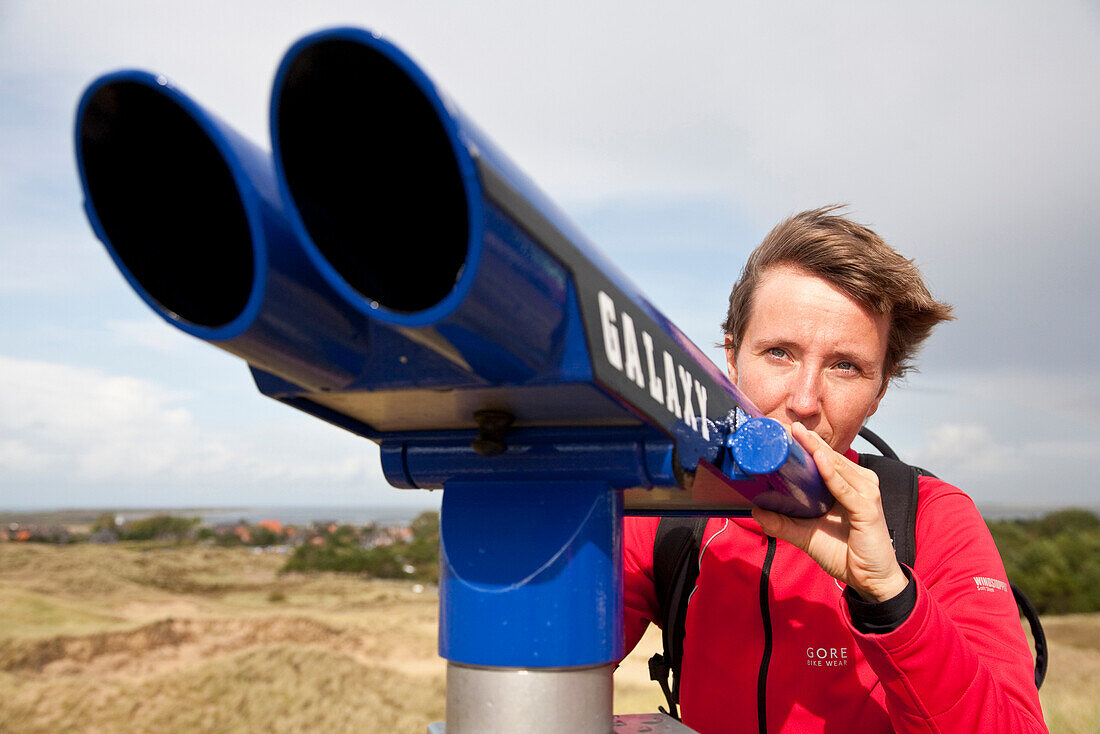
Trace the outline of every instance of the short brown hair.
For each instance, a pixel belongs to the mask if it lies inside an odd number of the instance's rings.
[[[728,312],[722,327],[729,339],[728,346],[736,351],[740,346],[752,311],[754,294],[765,273],[776,266],[790,266],[822,279],[842,291],[872,313],[890,315],[891,319],[884,368],[884,380],[900,377],[912,368],[915,355],[936,324],[953,318],[951,306],[935,300],[930,294],[916,265],[895,251],[870,229],[836,213],[842,207],[833,205],[796,214],[777,225],[751,254],[731,292]]]

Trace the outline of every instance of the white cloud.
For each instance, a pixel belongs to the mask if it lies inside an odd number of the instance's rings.
[[[52,463],[53,457],[46,452],[38,450],[27,441],[16,438],[0,439],[0,469],[10,470],[14,473],[42,473],[48,470]]]
[[[913,201],[936,202],[935,210],[974,211],[1007,194],[1018,204],[1033,204],[1035,193],[1085,197],[1070,181],[1095,174],[1099,147],[1092,133],[1100,117],[1097,76],[1084,72],[1100,64],[1094,11],[1086,7],[940,3],[902,9],[871,2],[824,5],[762,3],[747,7],[711,2],[670,11],[661,3],[637,3],[631,10],[577,1],[501,8],[499,3],[374,3],[369,11],[348,2],[187,3],[101,2],[90,5],[55,2],[14,3],[8,14],[7,54],[65,84],[44,89],[71,103],[92,75],[121,66],[148,67],[168,75],[259,143],[265,143],[268,96],[275,67],[289,44],[311,30],[339,23],[373,27],[405,47],[503,147],[559,197],[575,200],[640,191],[679,192],[724,191],[764,205],[786,211],[792,199],[856,199],[871,210],[901,215],[925,211]]]
[[[167,389],[147,380],[105,374],[100,371],[0,356],[0,488],[0,503],[27,504],[27,498],[9,495],[21,486],[47,484],[74,486],[145,485],[158,493],[169,487],[176,495],[189,486],[204,496],[246,487],[255,495],[258,488],[266,488],[269,496],[310,485],[320,491],[364,489],[372,482],[366,441],[352,442],[329,426],[318,432],[296,430],[291,415],[284,425],[254,425],[242,435],[229,434],[220,425],[200,426],[190,406],[197,403],[196,395]],[[378,486],[376,467],[373,485]]]
[[[1076,435],[1064,425],[1060,433],[1052,433],[1044,418],[1035,416],[1006,423],[994,423],[995,416],[980,416],[986,422],[968,421],[939,423],[926,430],[923,445],[906,458],[968,492],[980,506],[1005,505],[1064,506],[1097,507],[1100,500],[1095,488],[1095,457],[1100,455],[1100,436],[1094,431]],[[1029,420],[1039,427],[1031,431]]]
[[[984,369],[939,370],[937,375],[919,378],[925,388],[951,394],[953,399],[983,406],[983,412],[991,416],[996,412],[996,419],[1021,430],[1039,431],[1043,436],[1052,433],[1100,436],[1100,384],[1093,371],[1095,367],[1082,357],[1076,357],[1068,363],[1048,360],[1037,353],[1032,363],[1003,365],[993,361]]]
[[[193,339],[176,328],[168,325],[161,318],[149,317],[144,319],[116,320],[107,322],[106,327],[113,341],[123,348],[130,349],[136,346],[174,356],[186,353]]]
[[[167,391],[145,380],[113,376],[69,366],[0,357],[0,430],[8,441],[16,441],[21,450],[8,452],[3,468],[15,476],[46,471],[52,475],[90,481],[123,478],[151,478],[190,455],[203,449],[190,413],[178,405],[189,396]]]
[[[1020,470],[1022,464],[1018,451],[997,441],[984,425],[972,424],[942,424],[931,430],[926,444],[917,454],[915,464],[937,468],[933,471],[949,474],[978,474],[994,477],[1004,477]]]
[[[1049,463],[1070,461],[1091,463],[1095,457],[1100,457],[1100,439],[1086,440],[1075,440],[1057,441],[1045,440],[1033,441],[1025,446],[1026,455],[1030,458],[1035,460]]]

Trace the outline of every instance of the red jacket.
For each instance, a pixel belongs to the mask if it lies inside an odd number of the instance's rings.
[[[772,639],[765,686],[767,732],[995,732],[999,734],[1046,731],[1034,682],[1033,663],[1000,556],[974,503],[960,490],[932,477],[921,477],[916,526],[916,607],[896,630],[881,635],[859,633],[852,625],[840,585],[800,549],[779,540],[768,577],[768,602]],[[687,611],[680,699],[684,724],[700,732],[758,732],[758,686],[765,649],[764,615],[759,592],[768,541],[752,518],[711,518],[704,533],[699,578]],[[626,649],[631,650],[658,614],[652,579],[652,550],[659,518],[627,518],[624,527]]]

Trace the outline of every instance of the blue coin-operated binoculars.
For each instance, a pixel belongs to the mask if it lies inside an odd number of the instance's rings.
[[[448,660],[448,734],[503,731],[608,732],[611,719],[611,668],[622,656],[622,514],[743,514],[753,504],[798,516],[820,515],[832,501],[808,457],[779,424],[765,418],[681,332],[655,309],[439,90],[407,55],[371,32],[338,28],[306,37],[290,48],[276,75],[271,106],[272,155],[251,144],[162,78],[138,70],[108,74],[89,85],[77,111],[76,150],[89,221],[131,286],[167,322],[246,360],[261,393],[379,443],[384,475],[397,488],[445,488],[441,517],[440,654]]]

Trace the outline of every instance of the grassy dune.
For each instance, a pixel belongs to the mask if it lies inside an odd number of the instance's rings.
[[[0,545],[0,730],[24,732],[203,731],[425,731],[429,722],[444,719],[444,664],[436,654],[436,598],[431,592],[415,593],[411,584],[322,575],[277,575],[284,558],[225,549]]]
[[[428,723],[444,719],[444,663],[436,654],[437,595],[430,589],[417,594],[410,582],[366,581],[351,576],[278,574],[284,558],[241,549],[23,545],[3,544],[0,555],[0,731],[39,732],[309,731],[424,732]],[[1041,697],[1052,732],[1100,732],[1100,615],[1046,619],[1052,652],[1051,671]],[[663,700],[657,687],[648,680],[647,658],[660,644],[654,629],[616,673],[616,712],[653,711]]]

